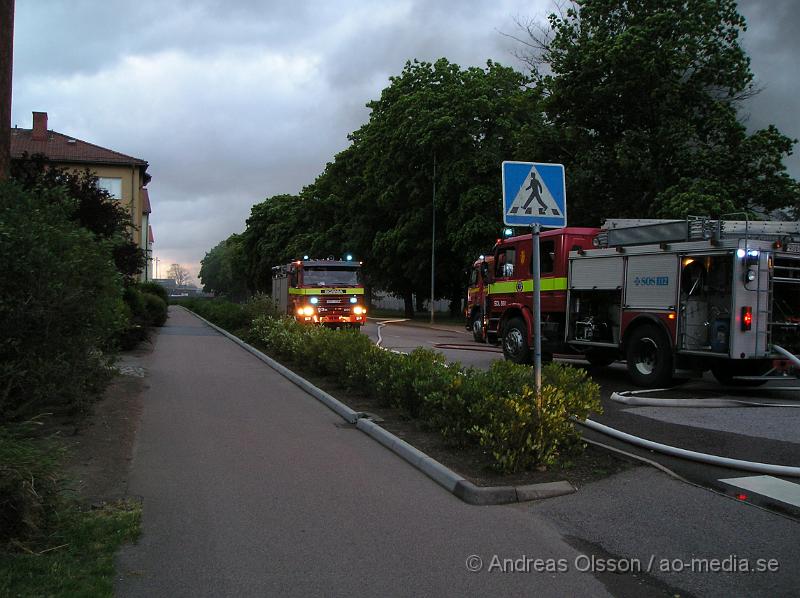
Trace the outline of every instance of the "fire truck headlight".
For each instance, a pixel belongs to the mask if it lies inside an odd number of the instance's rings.
[[[307,306],[302,309],[304,315],[308,316],[312,316],[314,313],[314,308],[310,306]]]
[[[746,254],[746,250],[740,248],[740,249],[737,250],[737,257],[741,259],[745,257],[747,253]]]
[[[357,315],[361,315],[366,313],[366,309],[361,306],[357,306],[353,308],[353,313]]]
[[[756,278],[756,274],[754,270],[752,269],[748,269],[746,273],[746,281],[749,282],[753,282]]]
[[[310,303],[315,305],[318,303],[319,299],[316,297],[311,297],[310,299]]]
[[[358,299],[355,297],[351,297],[350,299],[350,303],[353,304],[357,303]]]

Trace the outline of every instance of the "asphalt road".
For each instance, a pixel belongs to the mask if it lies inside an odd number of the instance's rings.
[[[585,430],[585,437],[663,464],[688,482],[678,494],[660,473],[636,471],[589,486],[575,496],[530,507],[533,512],[547,512],[562,522],[564,530],[615,554],[663,554],[668,546],[680,547],[679,554],[717,554],[724,546],[732,554],[758,545],[761,553],[797,557],[800,514],[800,480],[783,476],[791,497],[784,500],[735,485],[757,473],[707,465],[638,448],[595,431]],[[636,390],[629,382],[624,364],[618,363],[607,368],[589,369],[595,380],[601,384],[604,413],[593,417],[596,421],[646,439],[699,452],[750,461],[800,467],[800,385],[796,382],[742,390],[723,389],[708,374],[700,379],[687,379],[668,391],[650,395],[656,398],[730,399],[796,405],[791,407],[743,407],[727,408],[631,407],[610,400],[612,393]],[[451,360],[477,367],[486,367],[503,356],[501,352],[472,342],[470,334],[454,326],[439,325],[432,329],[420,324],[396,323],[380,327],[382,346],[410,352],[415,346],[436,347]],[[704,596],[714,593],[703,578],[684,583]],[[372,324],[363,331],[377,340],[377,326]],[[563,360],[588,369],[590,364],[581,360]],[[588,517],[594,507],[600,507],[601,517]],[[777,385],[791,390],[769,390]],[[771,589],[781,594],[778,586]]]
[[[581,488],[577,494],[534,503],[489,507],[469,507],[365,435],[350,426],[258,360],[187,313],[171,307],[171,317],[145,364],[148,373],[143,416],[131,468],[129,491],[143,497],[143,535],[136,545],[124,547],[117,561],[119,596],[146,596],[401,595],[665,596],[795,595],[800,584],[798,522],[679,481],[644,466]],[[778,570],[755,573],[709,572],[708,567],[732,562],[738,567],[765,565]],[[480,573],[466,570],[469,557],[483,559]],[[597,571],[612,564],[633,572],[621,574]],[[562,572],[537,572],[538,566],[565,568]]]
[[[571,546],[545,517],[521,508],[469,506],[341,419],[245,351],[186,312],[171,307],[169,323],[157,336],[154,350],[145,363],[148,373],[143,415],[131,467],[130,492],[143,497],[143,535],[137,544],[123,549],[117,563],[119,596],[370,596],[471,595],[608,596],[604,583],[571,565],[582,550]],[[559,573],[505,573],[488,570],[495,554],[503,558],[535,557],[565,560],[570,570]],[[470,555],[478,555],[485,561],[482,573],[468,572],[465,562]],[[651,586],[641,586],[646,594],[659,595]]]

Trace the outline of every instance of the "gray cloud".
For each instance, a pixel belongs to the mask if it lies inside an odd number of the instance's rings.
[[[374,1],[339,0],[325,3],[229,0],[124,1],[52,0],[16,2],[13,122],[29,128],[33,109],[47,111],[53,129],[144,159],[150,163],[156,253],[164,264],[175,260],[195,268],[206,251],[233,232],[241,232],[252,205],[275,193],[294,193],[314,180],[334,154],[347,146],[346,136],[369,118],[366,106],[409,59],[434,60],[443,56],[462,65],[484,65],[487,59],[523,68],[511,55],[512,42],[497,31],[514,32],[514,17],[542,17],[554,6],[550,0]],[[741,7],[751,26],[743,38],[764,91],[748,105],[752,128],[772,122],[791,135],[798,136],[793,58],[797,55],[796,11],[793,0],[746,2]],[[792,165],[794,175],[800,175],[796,160]]]

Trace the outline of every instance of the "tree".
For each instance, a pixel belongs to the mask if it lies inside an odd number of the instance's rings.
[[[111,260],[108,240],[99,240],[90,232],[72,221],[73,202],[62,189],[24,190],[17,184],[0,183],[0,256],[0,325],[0,422],[6,418],[14,419],[38,413],[46,406],[82,408],[110,376],[110,352],[112,339],[123,327],[125,320],[120,277]]]
[[[565,162],[567,169],[571,223],[597,225],[603,217],[686,216],[686,212],[765,211],[799,204],[800,187],[785,171],[783,161],[795,142],[780,133],[774,126],[748,134],[738,114],[742,100],[756,93],[749,59],[739,44],[739,34],[747,27],[733,0],[626,0],[576,0],[562,15],[549,15],[550,32],[539,36],[531,30],[530,46],[541,50],[533,61],[534,77],[544,98],[544,109],[558,136],[551,148],[551,159]]]
[[[245,259],[241,235],[233,234],[210,250],[201,261],[201,267],[199,275],[204,291],[226,296],[235,301],[243,300],[248,294]]]
[[[350,136],[352,145],[338,156],[304,194],[320,202],[338,219],[328,228],[365,256],[365,273],[371,283],[404,298],[407,315],[413,313],[412,295],[427,297],[430,292],[433,166],[436,159],[437,295],[459,303],[465,281],[464,272],[479,251],[492,244],[501,223],[499,192],[501,160],[516,157],[517,139],[544,127],[536,108],[536,93],[527,87],[525,75],[490,61],[485,68],[462,68],[442,58],[434,63],[409,61],[400,75],[392,78],[378,100],[368,103],[371,112],[369,121]],[[330,231],[324,235],[332,243]]]
[[[249,289],[254,292],[271,292],[272,267],[283,264],[306,255],[329,255],[322,252],[319,232],[326,221],[335,216],[312,209],[307,197],[295,195],[278,195],[266,199],[252,208],[241,240],[245,258],[245,266]]]
[[[167,278],[174,280],[177,286],[184,286],[190,281],[190,272],[184,267],[177,263],[170,264],[167,274]]]
[[[146,257],[144,252],[133,240],[134,227],[128,210],[105,190],[98,186],[98,178],[87,169],[81,172],[74,173],[52,165],[45,155],[38,154],[33,156],[24,155],[22,159],[13,161],[11,169],[11,178],[27,190],[42,192],[48,190],[63,189],[69,197],[76,200],[69,204],[69,215],[71,219],[94,234],[97,239],[111,241],[108,245],[117,268],[130,282],[143,270]],[[42,193],[43,197],[61,197],[61,195]]]

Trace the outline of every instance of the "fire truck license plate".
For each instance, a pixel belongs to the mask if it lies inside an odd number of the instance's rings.
[[[788,243],[786,246],[786,252],[793,253],[800,253],[800,243]]]

